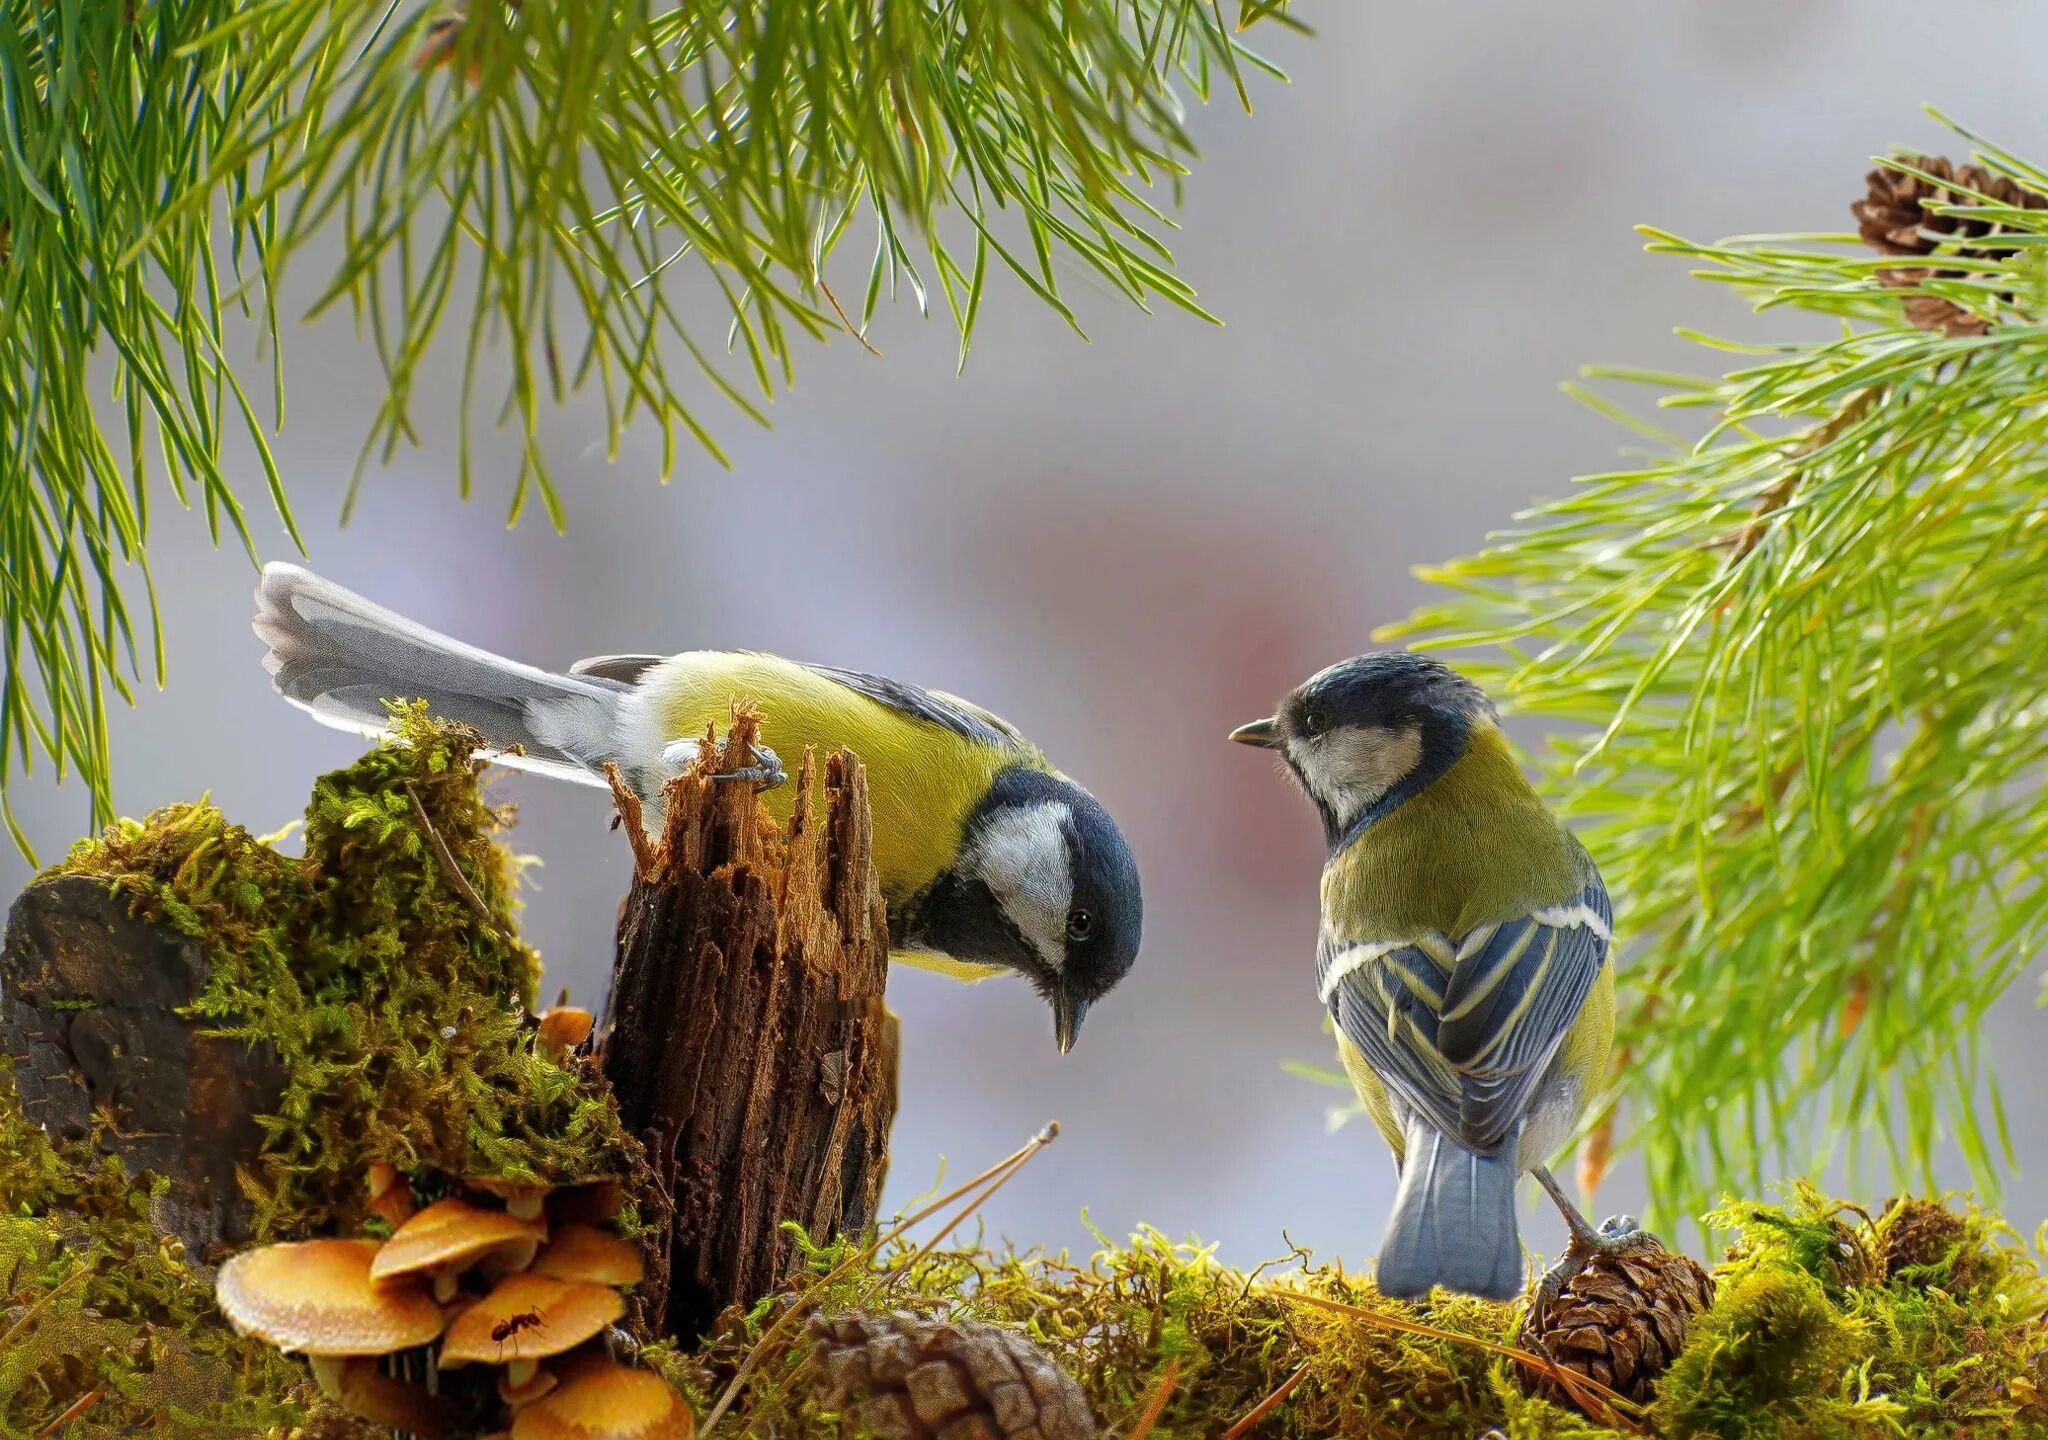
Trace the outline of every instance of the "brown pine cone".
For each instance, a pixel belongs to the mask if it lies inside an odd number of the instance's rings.
[[[1097,1429],[1082,1391],[1042,1348],[1017,1331],[971,1321],[941,1322],[902,1312],[885,1315],[851,1311],[810,1320],[814,1358],[823,1377],[820,1402],[846,1411],[862,1434],[881,1440],[1094,1440]]]
[[[1868,172],[1866,197],[1851,204],[1862,238],[1883,255],[1930,256],[1945,242],[1983,242],[2002,232],[1998,223],[1966,215],[1936,213],[1936,205],[1981,205],[1984,200],[2016,208],[2048,209],[2048,199],[1975,165],[1955,165],[1945,157],[1909,156],[1902,161],[1945,183],[1937,184],[1895,169],[1881,168]],[[1939,330],[1952,337],[1984,334],[1990,323],[1949,300],[1932,296],[1915,296],[1903,302],[1907,320],[1922,329]],[[1903,265],[1879,272],[1885,284],[1908,288],[1933,277],[1953,277],[1960,271]],[[2013,247],[1988,243],[1960,243],[1956,252],[1973,259],[1996,260],[2012,255]]]
[[[1523,1345],[1638,1402],[1651,1400],[1656,1382],[1684,1347],[1692,1318],[1713,1303],[1714,1281],[1695,1261],[1645,1236],[1644,1246],[1621,1254],[1592,1256],[1546,1308],[1532,1307],[1521,1334]],[[1523,1380],[1537,1394],[1559,1405],[1572,1406],[1571,1397],[1550,1378],[1524,1373]]]
[[[1935,1200],[1908,1197],[1894,1200],[1886,1206],[1878,1223],[1884,1280],[1950,1289],[1967,1288],[1988,1276],[1990,1258],[1982,1252],[1980,1238],[1967,1218]]]

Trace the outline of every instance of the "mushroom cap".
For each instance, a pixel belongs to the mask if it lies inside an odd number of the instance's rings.
[[[594,1022],[590,1011],[579,1007],[557,1006],[549,1009],[538,1018],[538,1039],[543,1046],[565,1050],[580,1045],[592,1032]]]
[[[377,1253],[370,1275],[379,1282],[432,1270],[463,1267],[491,1251],[514,1244],[538,1242],[546,1236],[543,1224],[517,1218],[504,1211],[478,1208],[454,1197],[427,1206],[401,1225]]]
[[[554,1390],[559,1385],[559,1377],[551,1371],[538,1368],[533,1375],[525,1384],[517,1386],[511,1385],[507,1376],[501,1374],[496,1383],[497,1395],[506,1405],[516,1408],[534,1402]]]
[[[223,1265],[216,1281],[216,1298],[222,1312],[237,1331],[257,1338],[285,1352],[330,1357],[381,1355],[430,1342],[441,1334],[446,1320],[437,1304],[415,1283],[375,1284],[370,1270],[381,1245],[375,1240],[326,1239],[271,1245],[237,1254]]]
[[[600,1333],[624,1312],[624,1300],[617,1290],[607,1285],[570,1282],[530,1273],[509,1276],[478,1303],[466,1310],[451,1324],[439,1355],[443,1369],[471,1362],[502,1364],[517,1360],[531,1361],[562,1353]]]
[[[628,1288],[641,1282],[645,1270],[639,1248],[611,1231],[593,1225],[574,1223],[557,1227],[531,1267],[535,1273],[566,1281],[595,1283]]]
[[[689,1440],[695,1430],[691,1413],[676,1390],[655,1373],[605,1362],[581,1365],[552,1393],[520,1410],[513,1423],[512,1440]]]

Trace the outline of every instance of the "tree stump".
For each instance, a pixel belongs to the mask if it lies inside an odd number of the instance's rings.
[[[23,1113],[60,1139],[85,1139],[99,1111],[98,1143],[134,1173],[148,1169],[168,1179],[170,1188],[151,1204],[160,1231],[181,1238],[193,1260],[209,1264],[222,1244],[247,1239],[251,1210],[236,1184],[236,1164],[254,1158],[262,1140],[254,1117],[275,1109],[283,1087],[283,1071],[268,1047],[203,1035],[204,1024],[178,1013],[202,993],[212,971],[201,941],[131,913],[130,900],[101,877],[62,875],[33,882],[13,905],[0,958],[0,1044],[11,1057]]]
[[[798,768],[793,816],[786,837],[758,801],[755,783],[712,779],[750,765],[759,715],[741,710],[722,746],[707,734],[696,762],[666,787],[662,833],[648,837],[637,798],[613,775],[613,789],[635,857],[635,880],[620,914],[617,955],[600,1053],[627,1125],[648,1140],[649,1156],[670,1203],[652,1238],[646,1314],[658,1333],[693,1338],[708,1333],[726,1305],[753,1303],[789,1276],[795,1253],[783,1223],[798,1221],[815,1240],[866,1229],[878,1205],[896,1102],[897,1032],[883,1002],[889,947],[886,913],[871,859],[872,832],[863,766],[846,750],[825,762],[821,807],[818,760],[807,749]]]

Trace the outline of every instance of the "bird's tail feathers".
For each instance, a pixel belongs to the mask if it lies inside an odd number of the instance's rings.
[[[256,593],[257,611],[252,627],[269,648],[264,660],[279,693],[329,726],[374,736],[388,729],[387,701],[423,699],[433,714],[477,728],[495,751],[522,750],[505,763],[601,785],[599,770],[616,749],[618,706],[625,687],[614,681],[559,675],[508,660],[433,631],[297,566],[275,563],[265,566]]]
[[[1393,1298],[1421,1298],[1436,1284],[1452,1291],[1497,1300],[1511,1299],[1523,1291],[1523,1261],[1515,1209],[1516,1158],[1513,1140],[1496,1155],[1479,1155],[1443,1135],[1420,1116],[1409,1116],[1405,1125],[1405,1146],[1396,1201],[1378,1259],[1377,1284],[1381,1292]]]

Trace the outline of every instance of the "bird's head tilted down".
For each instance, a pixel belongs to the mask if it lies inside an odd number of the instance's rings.
[[[1419,792],[1458,761],[1475,726],[1496,720],[1495,709],[1478,686],[1436,660],[1408,652],[1381,652],[1353,658],[1325,668],[1288,694],[1271,717],[1244,725],[1230,735],[1234,741],[1275,750],[1321,814],[1329,844],[1334,850],[1358,827]]]
[[[1119,828],[1100,802],[1063,776],[1021,766],[1002,772],[968,820],[955,861],[917,902],[897,945],[926,949],[1015,972],[1031,982],[1053,1010],[1056,1039],[1062,1052],[1071,1048],[1087,1010],[1129,973],[1139,948],[1142,908],[1137,868]]]

